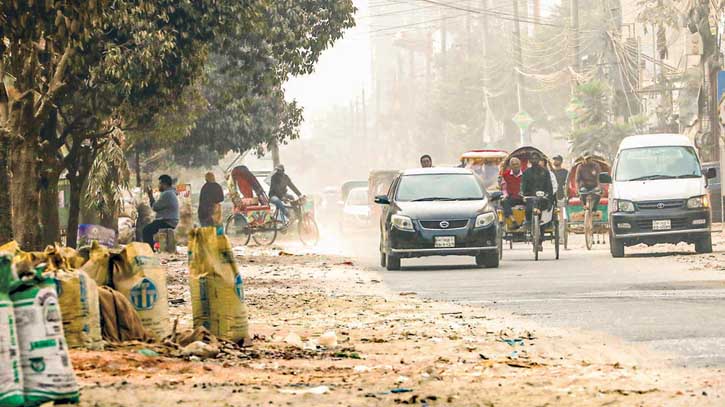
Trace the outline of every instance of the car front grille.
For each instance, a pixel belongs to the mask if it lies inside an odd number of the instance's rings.
[[[466,227],[468,224],[468,220],[448,220],[424,221],[420,221],[422,227],[426,229],[446,230],[451,229],[458,229]],[[444,227],[440,224],[444,222],[448,222],[448,226]]]
[[[684,207],[686,201],[680,200],[665,200],[661,201],[645,201],[636,203],[638,210],[649,210],[672,209],[678,209]]]

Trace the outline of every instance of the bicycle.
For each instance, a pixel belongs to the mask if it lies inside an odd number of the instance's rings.
[[[530,224],[530,234],[535,260],[538,261],[539,257],[539,253],[543,251],[543,240],[554,240],[555,257],[558,261],[560,254],[560,234],[558,216],[558,209],[555,205],[551,206],[547,194],[542,191],[538,191],[535,196],[524,197],[525,201],[533,200],[533,205]],[[542,203],[546,204],[549,209],[542,210]]]
[[[597,188],[591,190],[581,189],[580,192],[580,198],[584,203],[584,227],[585,241],[587,250],[591,250],[594,243],[594,215],[596,208],[594,208],[594,203],[601,195],[601,189]]]
[[[319,228],[316,222],[314,214],[314,205],[303,196],[296,200],[290,200],[286,206],[288,209],[289,219],[285,219],[279,208],[275,212],[274,218],[276,222],[275,230],[280,233],[285,234],[292,228],[296,227],[300,241],[307,246],[314,246],[320,241]]]

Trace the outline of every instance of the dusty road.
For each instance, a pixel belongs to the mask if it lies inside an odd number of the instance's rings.
[[[586,251],[580,238],[574,240],[572,250],[564,251],[559,261],[553,260],[553,249],[546,245],[543,260],[535,263],[527,245],[519,244],[512,250],[506,249],[500,270],[483,270],[475,268],[471,259],[453,257],[403,261],[403,270],[398,272],[383,271],[377,264],[377,239],[359,235],[356,243],[344,247],[365,265],[381,272],[385,283],[396,291],[413,291],[425,298],[476,305],[511,311],[545,325],[605,332],[632,341],[646,344],[655,349],[671,353],[673,362],[681,366],[725,366],[725,239],[717,235],[714,255],[695,255],[691,245],[630,248],[625,259],[612,259],[606,244],[598,246],[591,252]]]

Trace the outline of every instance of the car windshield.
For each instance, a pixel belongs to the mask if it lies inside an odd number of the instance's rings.
[[[696,153],[692,147],[680,146],[663,146],[659,147],[647,147],[622,150],[618,159],[616,174],[616,181],[629,181],[682,178],[698,178],[702,176],[700,165]]]
[[[367,205],[368,201],[368,194],[367,190],[362,189],[358,189],[350,192],[347,201],[347,206],[358,206]]]
[[[484,198],[484,193],[479,183],[473,174],[423,174],[419,175],[411,175],[403,176],[400,181],[397,193],[397,201],[435,201],[439,200],[443,201],[464,200],[479,200]]]

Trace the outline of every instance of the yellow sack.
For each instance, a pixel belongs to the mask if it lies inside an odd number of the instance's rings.
[[[110,268],[110,254],[109,249],[104,246],[100,245],[97,241],[93,241],[90,247],[88,255],[89,259],[80,269],[87,273],[90,278],[93,279],[98,286],[110,286],[112,283]]]
[[[12,240],[12,241],[6,243],[1,246],[0,247],[0,252],[3,253],[8,253],[14,256],[16,254],[20,252],[20,247],[18,243],[16,241]]]
[[[51,274],[55,279],[59,303],[62,312],[63,328],[67,344],[73,348],[80,347],[97,350],[103,350],[101,329],[99,299],[98,288],[95,281],[82,270],[75,270],[57,269]]]
[[[58,269],[78,269],[85,263],[85,259],[74,249],[69,247],[60,247],[56,245],[46,247],[44,255],[48,264],[46,270],[51,271]]]
[[[215,336],[239,343],[249,340],[247,308],[244,302],[243,280],[235,262],[231,245],[226,235],[217,233],[217,228],[213,227],[192,229],[189,245],[190,281],[194,327],[204,326]]]
[[[166,281],[166,274],[159,261],[150,247],[146,243],[132,242],[123,249],[120,256],[114,258],[112,275],[113,287],[129,299],[138,313],[144,327],[158,339],[162,339],[170,333],[170,329],[168,305],[168,295]]]

